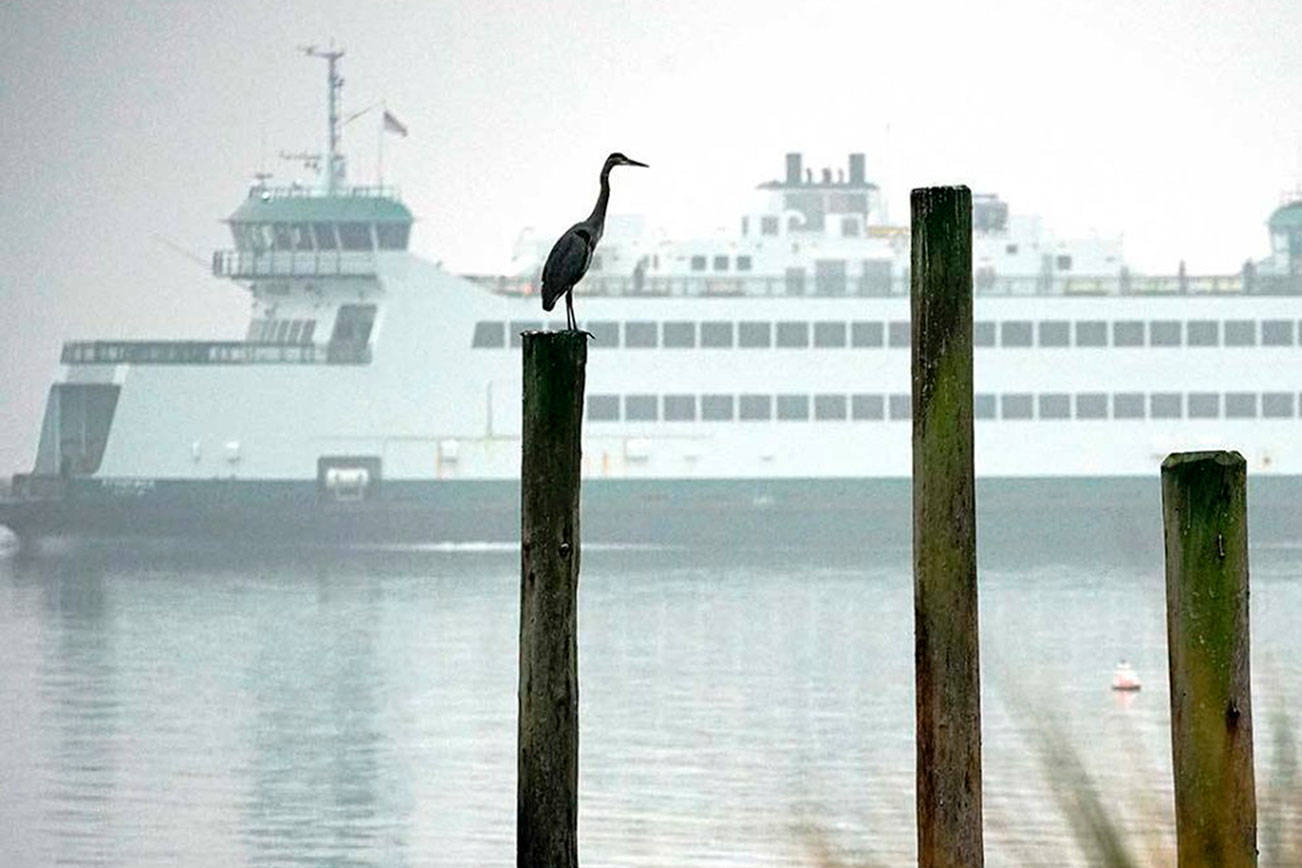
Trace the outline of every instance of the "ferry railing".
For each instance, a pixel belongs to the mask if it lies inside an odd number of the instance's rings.
[[[240,279],[271,277],[373,277],[376,273],[376,259],[373,251],[310,250],[302,251],[276,251],[220,250],[213,253],[212,272],[216,277]]]
[[[368,364],[372,358],[370,345],[350,342],[336,342],[324,344],[267,344],[237,341],[83,341],[64,343],[60,357],[61,364],[214,365],[243,364]]]

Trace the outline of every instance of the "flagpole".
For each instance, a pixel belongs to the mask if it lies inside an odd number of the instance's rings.
[[[386,130],[385,130],[387,111],[387,103],[382,101],[381,105],[382,111],[380,116],[381,120],[379,127],[377,143],[377,182],[382,191],[384,186],[383,165],[383,144]]]

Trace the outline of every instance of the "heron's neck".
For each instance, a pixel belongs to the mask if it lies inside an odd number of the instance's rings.
[[[610,167],[603,167],[600,177],[600,193],[593,210],[587,222],[597,227],[598,233],[603,229],[610,193],[609,175]]]

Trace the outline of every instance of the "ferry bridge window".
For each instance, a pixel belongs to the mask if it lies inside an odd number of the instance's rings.
[[[859,228],[858,219],[851,217],[843,217],[841,221],[841,233],[843,237],[856,237],[859,233]]]
[[[884,416],[884,400],[881,394],[857,394],[851,396],[851,415],[854,420],[882,420]]]
[[[1150,321],[1149,328],[1150,346],[1181,346],[1182,325],[1179,321],[1169,320]]]
[[[1187,345],[1191,347],[1219,346],[1219,322],[1212,320],[1193,320],[1186,323],[1187,333]]]
[[[379,249],[394,250],[407,249],[410,224],[403,222],[381,222],[376,225],[376,233]]]
[[[284,343],[288,340],[288,336],[291,324],[290,320],[279,320],[277,323],[276,332],[274,340],[275,343]],[[338,325],[336,329],[338,332]]]
[[[1003,394],[1001,398],[1001,415],[1003,419],[1028,419],[1032,418],[1033,403],[1031,394]]]
[[[342,249],[346,251],[360,251],[372,249],[372,244],[370,224],[359,222],[345,222],[337,225]]]
[[[696,341],[695,324],[687,321],[675,321],[663,323],[663,346],[667,348],[695,348]]]
[[[1007,321],[1000,324],[1000,342],[1002,347],[1030,347],[1032,343],[1032,324],[1028,321]]]
[[[1076,340],[1076,347],[1102,347],[1107,345],[1107,324],[1103,321],[1079,321],[1075,324]]]
[[[501,348],[505,346],[505,323],[498,321],[480,321],[475,324],[472,340],[472,348]]]
[[[713,258],[713,271],[727,271],[729,267],[729,257],[725,255],[718,255]]]
[[[625,323],[625,334],[624,347],[629,348],[653,348],[657,346],[657,323],[648,321],[634,321]]]
[[[1058,255],[1056,259],[1056,268],[1060,271],[1069,271],[1072,267],[1072,257],[1069,255]]]
[[[819,295],[845,295],[847,286],[847,272],[845,260],[816,260],[815,265],[815,292]]]
[[[253,319],[250,322],[246,335],[246,342],[261,342],[269,320],[261,319]]]
[[[1107,419],[1107,395],[1103,393],[1078,393],[1076,397],[1076,419]]]
[[[1192,419],[1214,419],[1220,415],[1220,393],[1197,392],[1188,394],[1188,416]]]
[[[882,347],[884,339],[884,328],[882,322],[860,321],[851,322],[851,346],[858,348]]]
[[[1257,396],[1253,393],[1226,393],[1225,398],[1225,414],[1227,418],[1254,418],[1257,414]]]
[[[985,393],[979,393],[974,395],[973,413],[975,419],[994,419],[996,416],[996,395]]]
[[[696,417],[696,399],[694,395],[666,395],[663,399],[663,417],[665,421],[694,421]]]
[[[691,257],[690,262],[690,267],[692,271],[703,271],[706,269],[707,259],[704,255],[696,255]]]
[[[805,277],[806,273],[804,268],[794,267],[790,267],[785,270],[784,277],[784,288],[787,295],[799,296],[805,294]]]
[[[278,250],[285,251],[294,249],[293,241],[290,232],[289,224],[277,222],[272,224],[273,228],[274,247]]]
[[[747,272],[752,270],[752,257],[748,255],[740,255],[736,257],[736,270],[740,272]]]
[[[363,345],[369,342],[376,315],[377,309],[375,305],[346,304],[341,306],[337,315],[331,340],[334,343],[352,343]]]
[[[742,348],[767,348],[771,346],[771,323],[766,322],[744,321],[738,324],[738,346]]]
[[[1294,324],[1292,320],[1264,320],[1261,326],[1261,340],[1263,346],[1292,346],[1294,342]]]
[[[1118,393],[1113,396],[1113,419],[1143,419],[1145,406],[1143,393]]]
[[[293,320],[289,329],[287,339],[289,343],[296,344],[299,342],[303,324],[303,320]]]
[[[1065,419],[1070,417],[1070,395],[1064,394],[1043,394],[1038,397],[1038,414],[1040,419]]]
[[[313,242],[310,224],[304,223],[297,223],[291,225],[291,232],[294,243],[294,249],[302,251],[313,251]]]
[[[1281,393],[1271,392],[1262,395],[1261,409],[1263,418],[1288,418],[1294,416],[1294,395],[1290,393]]]
[[[777,395],[777,419],[784,421],[807,421],[809,417],[809,397],[805,395]]]
[[[338,248],[338,242],[335,229],[335,224],[328,222],[318,222],[313,224],[313,230],[316,242],[316,245],[319,250],[334,250]]]
[[[526,331],[542,330],[543,324],[541,321],[528,320],[530,321],[510,321],[508,328],[510,347],[517,348],[522,345],[521,333]]]
[[[624,413],[626,421],[655,421],[658,417],[658,402],[655,395],[627,395],[624,402]]]
[[[316,320],[305,320],[302,331],[300,335],[300,342],[304,344],[310,344],[312,341],[316,324]]]
[[[707,321],[700,324],[700,345],[705,348],[731,348],[733,344],[733,323],[724,321]]]
[[[766,215],[761,217],[761,234],[766,235],[777,235],[779,230],[779,220],[777,216]]]
[[[808,348],[809,340],[808,322],[789,322],[777,322],[776,337],[776,346],[780,348]]]
[[[714,395],[709,394],[701,396],[701,418],[706,421],[732,421],[734,413],[734,399],[732,395]]]
[[[1256,344],[1256,323],[1251,320],[1231,320],[1225,322],[1224,327],[1225,346],[1252,346]]]
[[[1069,347],[1070,329],[1068,321],[1061,321],[1040,321],[1039,326],[1039,344],[1043,347]]]
[[[619,326],[617,322],[611,321],[592,321],[584,323],[584,327],[594,336],[590,344],[595,348],[604,349],[618,348],[620,344],[619,337]]]
[[[1178,393],[1155,393],[1150,396],[1150,417],[1154,419],[1178,419],[1182,417],[1182,395]]]
[[[587,408],[587,416],[589,421],[618,421],[620,417],[619,410],[620,401],[617,395],[594,394],[588,397]]]
[[[745,421],[769,420],[772,416],[771,397],[767,395],[750,395],[744,394],[739,397],[739,419]]]
[[[1007,244],[1005,249],[1006,255],[1016,255],[1018,252],[1018,244]]]
[[[888,330],[889,342],[890,347],[909,347],[911,342],[910,329],[910,323],[907,321],[890,321]]]
[[[845,420],[847,416],[847,401],[844,395],[823,394],[814,396],[814,414],[816,420]]]
[[[1117,347],[1136,347],[1144,345],[1144,323],[1140,321],[1118,321],[1113,324],[1113,345]]]
[[[996,324],[992,321],[976,321],[973,326],[973,343],[974,347],[991,347],[995,346],[996,329]]]
[[[891,420],[907,420],[911,418],[911,396],[907,394],[893,394],[889,396],[888,405],[889,413]]]
[[[838,348],[846,346],[846,326],[845,322],[821,321],[814,323],[814,346],[820,348]]]

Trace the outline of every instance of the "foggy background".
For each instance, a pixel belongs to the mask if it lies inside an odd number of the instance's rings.
[[[653,224],[683,232],[735,226],[740,203],[754,184],[780,175],[785,151],[802,150],[809,166],[839,165],[851,149],[867,152],[868,176],[884,186],[894,221],[907,223],[910,186],[965,182],[977,192],[998,192],[1019,213],[1039,213],[1057,233],[1123,233],[1132,269],[1171,274],[1183,257],[1191,273],[1232,272],[1268,250],[1264,225],[1282,190],[1297,183],[1302,139],[1302,4],[1295,2],[1091,2],[738,3],[428,2],[8,2],[0,4],[0,311],[0,476],[31,468],[45,395],[64,339],[241,338],[247,315],[246,291],[207,273],[212,250],[232,246],[222,220],[239,205],[252,173],[265,166],[281,182],[306,175],[274,154],[321,147],[324,127],[324,63],[296,55],[297,45],[335,41],[344,49],[344,114],[383,98],[411,135],[385,141],[386,181],[397,184],[417,217],[412,249],[455,270],[490,272],[506,267],[514,237],[529,224],[550,235],[589,212],[601,158],[615,149],[652,164],[651,173],[619,176],[612,213],[644,212]],[[379,116],[372,112],[344,130],[351,180],[373,181]]]

